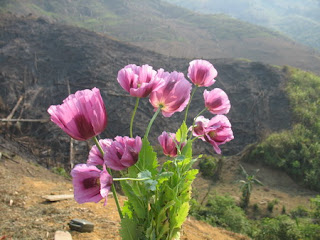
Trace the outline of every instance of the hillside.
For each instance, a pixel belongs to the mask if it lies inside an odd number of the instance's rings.
[[[202,58],[244,58],[276,65],[290,65],[319,73],[320,57],[319,52],[307,48],[274,31],[231,18],[225,15],[202,15],[169,4],[163,1],[136,0],[132,1],[125,0],[91,1],[69,1],[55,0],[51,1],[37,0],[29,0],[21,1],[13,0],[11,1],[1,1],[0,8],[2,12],[9,11],[15,14],[26,16],[30,13],[35,16],[41,16],[50,21],[70,24],[107,34],[122,41],[126,41],[150,50],[175,57]]]
[[[5,222],[0,228],[0,237],[14,235],[18,239],[27,234],[42,239],[51,238],[55,230],[68,230],[67,223],[72,218],[85,218],[96,223],[96,231],[91,235],[72,233],[74,239],[117,239],[118,224],[112,198],[106,208],[95,204],[78,205],[72,200],[51,204],[44,202],[41,195],[70,193],[71,186],[70,182],[51,173],[39,165],[69,169],[69,137],[48,120],[47,108],[53,104],[59,104],[68,94],[68,84],[71,92],[86,88],[99,87],[104,98],[109,118],[108,127],[101,137],[111,137],[128,134],[129,118],[135,102],[121,89],[116,80],[118,70],[130,63],[141,64],[148,63],[156,69],[161,67],[168,71],[177,70],[186,73],[190,59],[169,57],[83,29],[50,22],[45,19],[32,16],[18,18],[12,15],[2,15],[0,21],[0,118],[5,118],[12,113],[12,118],[37,119],[45,119],[41,122],[1,123],[0,138],[0,208],[5,213],[0,216],[1,222]],[[207,59],[217,67],[219,74],[213,87],[220,87],[228,93],[233,108],[228,115],[233,126],[235,140],[227,144],[222,148],[224,159],[219,181],[205,179],[199,174],[194,189],[195,198],[202,202],[208,193],[230,194],[238,203],[241,193],[236,183],[241,177],[239,170],[240,157],[248,152],[247,145],[256,142],[273,132],[290,131],[297,117],[291,104],[291,95],[287,90],[289,78],[288,67],[277,67],[258,62],[228,59]],[[249,172],[260,167],[259,178],[265,186],[255,187],[252,196],[252,204],[257,205],[260,212],[260,217],[271,217],[281,213],[281,207],[285,206],[288,212],[301,205],[308,206],[310,197],[314,197],[316,193],[299,186],[287,175],[281,171],[266,167],[260,163],[242,163]],[[184,240],[211,239],[247,239],[242,236],[211,227],[203,223],[190,219],[184,226]],[[153,126],[151,140],[153,144],[157,144],[156,137],[164,130],[175,130],[182,119],[182,114],[176,114],[168,120],[160,116]],[[134,127],[134,134],[142,135],[153,111],[147,99],[142,99],[136,118],[138,123]],[[188,123],[203,107],[202,90],[198,90],[191,105]],[[83,162],[91,143],[79,142],[75,141],[76,162]],[[196,153],[206,153],[212,156],[213,152],[211,146],[197,144]],[[318,102],[315,82],[317,78],[313,81],[306,81],[317,102],[310,105],[313,110]],[[273,214],[267,213],[267,205],[274,200],[278,201]],[[312,80],[314,75],[300,71],[305,75]],[[304,95],[300,94],[299,101],[305,101]],[[297,110],[309,112],[309,108],[301,108]],[[250,216],[256,218],[255,211]],[[299,106],[305,106],[298,101]],[[297,88],[301,85],[294,84]]]
[[[210,14],[226,14],[240,20],[260,25],[280,32],[290,37],[296,41],[314,48],[320,50],[320,5],[319,1],[313,0],[293,0],[271,1],[267,1],[259,0],[255,1],[245,0],[238,0],[237,2],[225,0],[211,1],[205,0],[196,2],[191,0],[168,0],[166,1],[198,12]]]
[[[2,41],[0,47],[0,95],[2,99],[0,106],[0,117],[4,118],[8,116],[22,95],[23,100],[14,113],[13,118],[42,119],[48,119],[47,108],[53,104],[58,104],[68,95],[67,84],[69,80],[71,92],[82,89],[96,87],[100,88],[105,102],[109,117],[109,122],[106,130],[102,137],[114,137],[118,135],[127,135],[129,131],[129,118],[123,113],[130,114],[134,106],[134,99],[128,97],[118,84],[116,80],[117,73],[121,68],[130,63],[141,64],[147,63],[157,69],[162,67],[168,71],[177,70],[186,73],[190,59],[171,58],[130,45],[113,40],[86,30],[57,24],[51,24],[41,19],[7,16],[1,19],[0,33]],[[232,106],[232,110],[228,115],[233,125],[235,140],[223,147],[223,153],[227,155],[239,153],[247,144],[253,143],[269,132],[291,128],[291,116],[288,99],[284,91],[286,78],[281,69],[257,62],[253,62],[225,59],[209,59],[218,70],[219,75],[213,87],[220,87],[228,93]],[[43,160],[43,164],[55,164],[49,159],[54,159],[64,165],[68,165],[69,153],[69,138],[52,123],[20,123],[16,125],[7,125],[10,131],[3,129],[2,134],[9,138],[13,137],[22,142]],[[159,117],[153,127],[152,139],[156,144],[156,138],[163,130],[174,131],[178,128],[182,115],[177,113],[170,119]],[[141,103],[137,116],[137,124],[134,128],[134,134],[142,134],[152,113],[152,108],[146,98]],[[203,109],[203,100],[202,91],[198,90],[190,107],[189,121]],[[86,150],[88,146],[82,142],[76,142],[76,154]],[[198,152],[213,153],[212,147],[199,144]],[[29,137],[35,138],[41,145],[27,139]]]

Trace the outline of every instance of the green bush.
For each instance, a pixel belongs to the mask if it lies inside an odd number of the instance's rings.
[[[268,202],[267,206],[267,210],[271,213],[272,213],[275,205],[278,204],[278,200],[276,199],[273,200],[269,202]]]
[[[291,217],[295,218],[308,217],[309,215],[309,210],[307,209],[303,206],[298,206],[297,208],[293,209],[290,213]]]
[[[70,174],[62,167],[53,167],[52,170],[52,172],[59,175],[69,179],[71,178]]]
[[[303,239],[310,240],[319,240],[320,238],[320,225],[318,224],[314,224],[310,223],[308,224],[304,224],[299,227],[301,232],[304,237]]]
[[[312,208],[313,212],[312,215],[319,224],[320,222],[320,195],[315,196],[317,197],[311,199]]]
[[[199,220],[205,221],[206,222],[213,226],[219,226],[225,228],[234,232],[246,234],[251,235],[254,228],[250,221],[247,218],[243,210],[235,204],[234,199],[228,196],[222,196],[217,195],[213,196],[210,196],[206,205],[202,206],[198,203],[195,200],[191,202],[190,215],[195,217]]]
[[[214,180],[219,178],[219,174],[222,166],[222,160],[218,158],[216,158],[212,156],[207,155],[203,155],[199,163],[199,169],[203,176]]]
[[[272,219],[270,218],[266,218],[261,221],[259,228],[260,229],[258,233],[255,237],[254,239],[259,240],[297,240],[302,238],[301,233],[296,223],[286,215],[282,215]]]

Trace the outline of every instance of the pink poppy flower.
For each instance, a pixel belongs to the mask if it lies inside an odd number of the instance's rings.
[[[217,77],[217,71],[211,63],[205,60],[194,60],[189,63],[188,74],[188,78],[197,86],[202,87],[202,86],[206,87],[210,86],[215,83],[215,79],[213,78]]]
[[[154,88],[154,76],[156,75],[156,71],[150,66],[148,65],[136,66],[135,64],[131,64],[126,66],[118,72],[118,76],[117,79],[122,88],[125,90],[132,96],[141,98],[142,97],[147,97],[151,92]]]
[[[78,91],[74,94],[72,94],[65,99],[61,105],[53,105],[49,107],[48,112],[51,116],[51,121],[58,125],[65,132],[74,139],[83,141],[91,138],[99,134],[106,128],[107,122],[107,115],[104,103],[100,94],[100,89],[94,88],[91,90],[87,89],[80,91]]]
[[[216,114],[227,114],[229,111],[231,107],[230,102],[227,95],[224,91],[219,88],[216,88],[210,91],[205,90],[203,95],[204,97],[205,106],[211,113]]]
[[[104,157],[105,164],[106,164],[108,168],[110,168],[114,170],[122,170],[131,166],[135,164],[138,160],[138,156],[140,151],[142,147],[142,142],[140,137],[138,136],[135,138],[130,138],[126,136],[124,137],[117,136],[115,139],[106,149]]]
[[[92,202],[98,202],[104,198],[106,199],[110,190],[111,186],[113,182],[112,176],[105,170],[100,170],[95,166],[90,166],[86,164],[77,164],[71,172],[73,186],[74,188],[74,196],[75,200],[79,203]]]
[[[193,132],[193,135],[205,141],[204,137],[205,131],[205,127],[206,129],[208,122],[209,124],[209,119],[208,119],[203,116],[200,116],[196,118],[195,123],[192,130],[192,126],[190,130],[194,131]]]
[[[158,138],[158,140],[160,144],[162,147],[164,154],[168,156],[173,157],[177,156],[177,145],[181,144],[177,141],[176,140],[176,135],[173,133],[168,133],[164,131]],[[181,146],[180,150],[184,147],[185,143],[182,143]]]
[[[87,160],[87,164],[90,165],[103,165],[104,163],[103,157],[98,148],[95,144],[91,149],[89,153],[89,156]],[[109,147],[113,141],[114,140],[108,139],[101,139],[100,138],[99,143],[101,147],[104,152],[106,151],[107,147]]]
[[[196,130],[198,126],[198,133],[194,132],[193,130],[193,135],[195,136],[199,136],[199,138],[211,144],[216,152],[217,154],[221,154],[221,150],[219,146],[234,139],[233,133],[231,128],[231,124],[227,117],[223,115],[217,115],[214,117],[210,119],[212,120],[205,119],[205,118],[201,116],[201,119],[197,118],[195,124],[195,128]],[[198,135],[199,133],[203,133],[203,135],[202,136]]]
[[[156,112],[158,108],[161,108],[162,113],[164,117],[168,117],[172,116],[176,112],[180,112],[184,110],[188,103],[190,98],[190,92],[192,87],[190,83],[185,79],[183,74],[175,71],[171,73],[164,72],[163,69],[160,69],[156,77],[159,82],[157,89],[152,92],[149,100],[153,107]]]

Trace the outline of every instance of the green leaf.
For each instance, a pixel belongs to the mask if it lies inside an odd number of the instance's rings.
[[[178,228],[180,228],[186,219],[188,215],[189,209],[189,204],[188,202],[184,202],[178,210],[178,211],[175,218],[173,219],[171,229]]]
[[[191,169],[193,170],[189,170],[186,174],[185,180],[188,181],[192,182],[196,177],[197,173],[198,173],[198,169]]]
[[[157,160],[157,156],[149,142],[147,138],[143,138],[142,142],[142,146],[137,163],[133,166],[128,169],[128,173],[130,177],[135,177],[141,172],[148,170],[151,174],[152,176],[156,176],[158,164]]]
[[[166,212],[170,207],[174,206],[176,202],[173,200],[169,202],[163,207],[162,208],[159,213],[157,217],[156,222],[158,229],[161,229],[161,227],[164,221],[167,219]]]
[[[130,203],[127,201],[125,201],[123,206],[122,208],[122,212],[123,216],[126,216],[130,219],[132,219],[132,210],[130,208]]]
[[[152,177],[151,172],[147,170],[143,171],[139,173],[138,174],[138,178],[141,179],[146,178],[150,178],[151,180]]]
[[[192,158],[192,144],[191,140],[188,140],[186,144],[183,148],[181,154],[187,158]]]
[[[170,222],[166,221],[162,224],[160,231],[157,236],[157,239],[162,239],[163,236],[168,232],[169,232],[170,228],[169,227],[169,223]]]
[[[133,212],[140,218],[144,218],[146,215],[147,208],[144,203],[142,199],[135,193],[133,189],[127,182],[123,181],[121,181],[121,186],[125,194],[128,198],[128,202],[132,205],[133,209]]]
[[[150,180],[145,180],[144,183],[146,188],[151,191],[156,191],[156,187],[158,183],[156,180],[148,179]]]
[[[169,178],[175,173],[171,172],[163,172],[156,177],[156,178],[159,184],[163,183],[165,181],[169,180]]]
[[[188,128],[185,122],[184,120],[182,124],[176,133],[176,140],[181,143],[186,141],[188,132]]]
[[[123,218],[121,221],[121,227],[120,232],[122,239],[123,240],[137,240],[138,238],[136,229],[137,227],[137,223],[133,220],[135,219]]]

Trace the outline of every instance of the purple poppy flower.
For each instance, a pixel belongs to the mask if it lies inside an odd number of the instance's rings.
[[[51,121],[58,125],[65,132],[74,139],[83,141],[91,138],[99,134],[106,128],[107,122],[107,115],[104,103],[100,94],[100,89],[94,88],[91,90],[87,89],[80,91],[78,91],[74,94],[72,94],[65,99],[61,105],[53,105],[49,107],[48,112],[51,116]]]
[[[126,66],[118,72],[118,76],[117,79],[122,88],[125,90],[132,96],[141,98],[142,97],[146,97],[151,93],[154,88],[155,82],[154,76],[156,75],[156,71],[150,66],[148,65],[136,66],[135,64],[131,64]]]
[[[173,157],[177,156],[177,144],[179,147],[180,143],[177,141],[176,140],[176,135],[173,133],[168,133],[164,131],[158,138],[158,140],[160,144],[162,147],[164,154],[168,156]],[[180,149],[180,150],[184,147],[185,143],[182,143]]]
[[[89,153],[89,156],[87,160],[87,164],[90,165],[103,165],[104,163],[103,157],[100,151],[96,145],[93,145]],[[101,147],[104,152],[106,151],[107,147],[109,147],[113,141],[112,139],[101,139],[100,138],[99,143]]]
[[[209,120],[201,116],[196,119],[193,134],[195,136],[199,136],[199,138],[211,144],[216,152],[217,154],[221,154],[221,150],[219,146],[234,139],[233,133],[231,128],[231,124],[227,117],[223,115],[217,115],[214,117],[210,119],[212,120]]]
[[[153,107],[155,111],[159,108],[161,108],[162,113],[164,117],[168,117],[172,116],[176,112],[180,112],[184,110],[188,103],[190,98],[191,85],[184,77],[183,73],[175,72],[175,71],[171,73],[163,72],[163,69],[160,69],[156,77],[159,82],[157,86],[157,89],[152,92],[149,100]]]
[[[231,107],[230,102],[227,95],[224,91],[219,88],[216,88],[210,91],[205,90],[203,96],[204,96],[205,106],[211,113],[216,114],[227,114],[229,111]]]
[[[205,60],[201,60],[197,59],[199,60],[194,60],[189,63],[188,74],[188,78],[197,86],[202,87],[202,86],[206,87],[210,86],[215,83],[215,79],[213,78],[217,77],[217,71],[211,63]]]
[[[113,181],[112,177],[105,169],[103,170],[98,169],[96,166],[84,164],[77,164],[71,172],[73,186],[74,188],[74,196],[75,200],[79,203],[92,202],[98,202],[104,198],[106,199],[110,190]]]
[[[117,136],[115,139],[106,149],[104,157],[104,161],[108,168],[110,168],[114,170],[122,170],[131,166],[135,164],[138,160],[138,156],[140,151],[142,147],[142,142],[140,137],[138,136],[135,138],[130,138],[126,136],[124,137]]]

